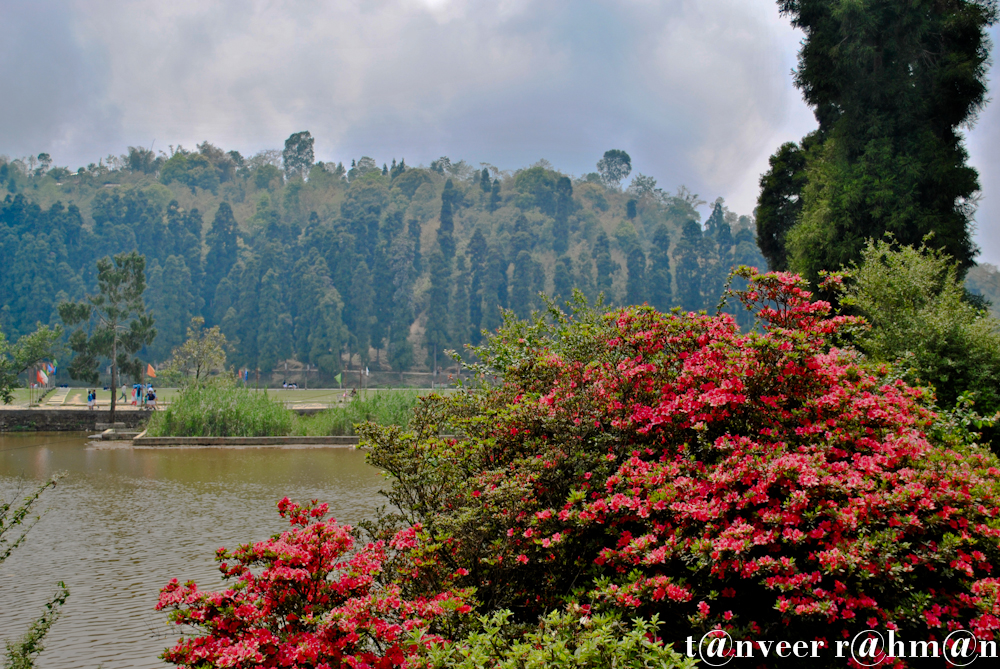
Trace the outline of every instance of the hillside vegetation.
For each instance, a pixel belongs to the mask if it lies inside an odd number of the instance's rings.
[[[539,292],[565,301],[577,288],[592,302],[602,293],[607,304],[650,304],[664,311],[678,304],[686,310],[714,309],[732,265],[765,266],[754,239],[754,219],[729,211],[720,197],[703,226],[698,207],[706,203],[682,186],[673,194],[658,187],[655,179],[638,173],[623,190],[632,162],[624,151],[608,151],[594,173],[572,179],[544,161],[512,173],[442,158],[425,167],[408,167],[402,159],[381,166],[366,156],[345,165],[314,161],[310,133],[295,133],[282,151],[265,151],[248,158],[205,142],[190,151],[177,146],[161,156],[137,147],[75,171],[52,166],[48,156],[0,161],[0,327],[14,337],[33,330],[37,322],[57,324],[56,304],[93,291],[95,258],[134,249],[147,256],[147,302],[156,320],[157,338],[141,355],[155,364],[166,360],[183,339],[192,317],[204,317],[206,326],[219,325],[233,348],[228,360],[239,367],[270,370],[288,359],[315,366],[329,378],[345,367],[420,371],[445,364],[444,350],[480,343],[480,330],[499,327],[503,307],[523,317],[543,305]]]

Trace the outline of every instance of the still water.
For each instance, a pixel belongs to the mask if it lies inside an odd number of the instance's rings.
[[[370,517],[383,500],[377,493],[384,483],[378,471],[365,463],[363,452],[347,449],[106,449],[81,434],[37,433],[26,435],[0,434],[0,498],[9,500],[19,487],[25,491],[60,470],[69,475],[43,496],[40,507],[46,510],[24,544],[0,567],[0,640],[20,636],[56,590],[56,582],[64,580],[71,593],[63,614],[46,639],[46,649],[39,659],[38,668],[86,668],[166,667],[157,656],[178,637],[176,632],[154,608],[160,588],[172,578],[195,580],[203,590],[219,589],[222,581],[213,558],[216,548],[265,538],[287,527],[277,514],[275,504],[283,495],[297,501],[316,499],[328,502],[333,516],[348,524]]]

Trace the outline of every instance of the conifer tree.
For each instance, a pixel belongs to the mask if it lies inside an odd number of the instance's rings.
[[[568,177],[563,176],[556,182],[556,206],[553,224],[553,251],[558,255],[566,254],[569,247],[569,216],[573,207],[573,194],[572,183]]]
[[[455,252],[453,208],[453,203],[455,191],[452,179],[448,179],[445,184],[441,199],[442,203],[440,213],[440,225],[437,232],[437,239],[439,248],[443,256],[449,260],[454,256]]]
[[[610,249],[610,241],[605,231],[601,230],[596,238],[592,252],[596,267],[596,287],[598,292],[604,294],[606,303],[613,303],[613,297],[611,293],[613,282],[612,275],[619,265],[612,260]]]
[[[701,227],[695,220],[690,219],[685,222],[680,239],[674,250],[674,257],[677,295],[680,305],[684,310],[695,312],[705,308],[702,289],[703,271],[703,239]]]
[[[672,291],[672,281],[669,256],[670,239],[668,230],[664,224],[660,223],[655,230],[650,251],[650,265],[648,273],[648,298],[651,305],[661,312],[665,312],[672,308],[673,304]]]
[[[496,211],[500,206],[502,201],[501,192],[501,187],[499,179],[494,179],[491,190],[489,206],[489,210],[491,213]]]
[[[258,356],[258,365],[262,374],[266,373],[269,376],[279,362],[288,359],[291,355],[293,324],[291,315],[287,309],[278,272],[274,269],[269,269],[261,280],[260,303],[260,320],[257,340]]]
[[[408,233],[413,243],[413,266],[417,275],[421,274],[423,270],[421,248],[421,227],[420,222],[416,219],[410,219],[408,223]]]
[[[968,165],[961,128],[974,119],[987,102],[988,30],[997,20],[998,4],[992,0],[950,0],[946,2],[899,0],[859,3],[848,0],[778,0],[779,10],[804,32],[794,80],[820,124],[816,132],[803,140],[805,178],[763,177],[761,237],[767,248],[784,236],[784,249],[769,249],[769,258],[787,255],[790,268],[817,282],[820,270],[834,270],[859,259],[868,239],[879,239],[890,231],[899,244],[917,246],[932,232],[930,246],[946,251],[965,270],[973,264],[977,250],[971,236],[971,222],[979,187],[977,171]],[[783,236],[784,222],[775,216],[775,203],[789,203],[802,200],[800,217]],[[794,184],[802,181],[802,189],[795,193]]]
[[[557,258],[555,264],[553,280],[554,288],[554,298],[561,304],[568,300],[572,297],[572,292],[574,284],[573,280],[571,259],[564,255]]]
[[[175,254],[167,257],[162,266],[154,259],[149,270],[148,293],[150,311],[157,323],[157,338],[149,348],[153,361],[164,361],[169,358],[172,350],[183,343],[188,325],[192,317],[197,315],[195,308],[197,301],[191,279],[191,274],[187,267],[185,259]]]
[[[501,325],[502,319],[500,310],[507,307],[507,268],[508,264],[500,251],[496,246],[492,246],[489,251],[486,274],[483,286],[483,300],[481,329],[491,332]]]
[[[205,271],[203,291],[204,303],[206,307],[207,325],[214,325],[220,322],[221,316],[216,317],[217,308],[214,306],[217,289],[223,278],[227,276],[237,260],[238,247],[237,224],[230,203],[223,201],[218,207],[206,239],[208,249],[205,261]]]
[[[464,255],[457,256],[450,310],[450,339],[455,350],[464,353],[464,346],[470,343],[471,337],[470,303],[469,288],[471,280],[469,268]]]
[[[389,329],[388,360],[393,369],[401,372],[411,367],[414,361],[413,347],[409,339],[411,325],[414,319],[412,299],[413,295],[413,283],[418,275],[414,265],[415,252],[414,245],[414,238],[408,234],[394,238],[390,251],[390,267],[394,290],[391,304],[392,320]]]
[[[374,302],[375,296],[370,271],[366,262],[362,260],[357,263],[353,274],[350,300],[351,347],[354,353],[359,356],[359,364],[361,368],[366,367],[370,360],[371,332],[375,306]]]
[[[484,194],[488,195],[491,191],[491,183],[488,169],[484,167],[481,172],[480,177],[480,188]]]
[[[626,290],[626,299],[628,304],[635,305],[640,305],[647,302],[646,265],[646,257],[640,246],[635,246],[629,252],[627,258],[627,270],[628,274]]]
[[[469,297],[470,307],[471,339],[472,343],[478,345],[480,341],[479,329],[483,319],[483,306],[484,284],[487,267],[488,247],[484,236],[478,227],[471,237],[467,250],[469,257],[471,279]]]
[[[574,282],[576,287],[584,293],[584,295],[590,303],[595,303],[598,297],[598,292],[595,279],[593,258],[582,252],[577,258],[574,264]]]
[[[449,346],[449,333],[448,310],[450,291],[450,264],[440,251],[436,251],[429,259],[430,284],[429,301],[425,331],[425,343],[427,350],[427,363],[432,371],[436,371],[435,365],[439,366],[444,362],[443,351]]]
[[[522,319],[526,318],[530,315],[532,308],[531,290],[532,286],[533,272],[531,257],[527,250],[520,250],[515,258],[514,263],[510,297],[510,306],[516,316]]]

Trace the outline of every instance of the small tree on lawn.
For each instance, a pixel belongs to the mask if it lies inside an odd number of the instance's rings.
[[[145,287],[145,257],[134,251],[97,260],[99,293],[76,303],[65,302],[58,305],[59,315],[68,326],[82,325],[70,335],[69,344],[75,355],[69,367],[71,378],[96,384],[99,377],[99,366],[103,358],[111,359],[111,394],[110,423],[115,423],[116,392],[119,371],[134,377],[141,377],[142,367],[140,360],[129,358],[155,339],[154,319],[146,310],[143,298]]]
[[[51,329],[47,326],[40,325],[35,332],[21,337],[12,346],[0,330],[0,399],[5,404],[10,404],[13,398],[12,390],[18,386],[17,376],[45,358],[52,357],[52,353],[55,343],[62,334],[62,330],[58,327]]]
[[[167,369],[182,376],[187,376],[193,373],[195,385],[199,383],[203,375],[207,376],[211,371],[224,368],[226,360],[226,339],[219,326],[215,326],[207,330],[203,329],[204,321],[203,317],[194,317],[187,329],[187,340],[180,346],[175,348],[172,353],[172,358]]]

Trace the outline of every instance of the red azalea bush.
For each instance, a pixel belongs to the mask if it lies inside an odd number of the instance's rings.
[[[396,586],[376,587],[375,576],[381,571],[387,550],[381,541],[355,549],[351,526],[340,525],[333,519],[325,519],[327,505],[295,505],[286,498],[278,504],[280,514],[290,522],[291,529],[266,541],[241,546],[235,551],[218,550],[221,571],[225,579],[236,581],[224,592],[201,592],[192,581],[181,586],[175,579],[161,591],[156,610],[169,609],[176,624],[194,626],[200,635],[183,638],[162,656],[164,660],[182,667],[352,667],[356,669],[402,667],[420,650],[410,641],[417,634],[470,609],[462,600],[462,593],[448,592],[404,600]],[[443,639],[428,632],[422,636],[425,644]]]
[[[602,315],[587,311],[528,323],[510,321],[478,352],[481,372],[499,382],[423,402],[409,431],[366,426],[371,461],[395,477],[390,497],[401,513],[383,520],[385,529],[409,526],[410,550],[390,557],[390,572],[407,597],[473,586],[481,611],[509,608],[524,622],[574,597],[662,620],[668,640],[720,626],[737,638],[826,639],[828,643],[871,627],[896,628],[905,639],[940,640],[955,628],[969,629],[989,640],[1000,630],[1000,471],[997,459],[935,414],[931,392],[890,379],[889,369],[867,366],[857,353],[832,346],[857,320],[831,316],[829,303],[813,300],[798,276],[744,271],[750,285],[739,297],[759,314],[760,330],[741,333],[729,315],[662,314],[641,306]]]

